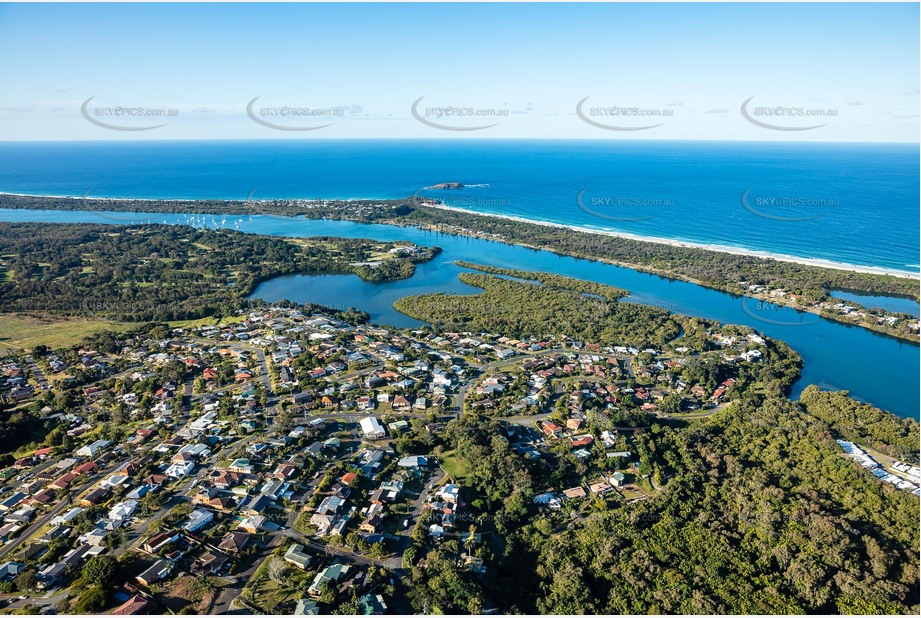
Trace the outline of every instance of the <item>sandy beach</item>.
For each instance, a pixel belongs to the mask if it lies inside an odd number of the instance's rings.
[[[423,206],[472,215],[504,219],[519,222],[571,230],[577,232],[604,235],[638,241],[702,250],[712,251],[743,256],[748,256],[825,268],[872,274],[888,275],[903,278],[921,280],[921,273],[878,267],[852,264],[814,258],[808,258],[728,246],[684,241],[583,227],[536,220],[513,216],[478,212],[446,205],[426,202]]]
[[[838,270],[891,276],[908,279],[921,280],[921,273],[888,268],[853,264],[815,258],[808,258],[730,246],[685,241],[570,225],[502,214],[483,213],[430,201],[425,201],[417,205],[448,211],[471,215],[482,216],[569,230],[582,233],[596,234],[627,239],[635,241],[653,243],[685,248],[718,252],[743,256],[747,256]],[[180,202],[193,203],[202,200],[195,198],[165,198],[84,197],[71,195],[42,195],[7,192],[0,192],[0,195],[40,198],[73,199],[90,199],[97,201],[140,203],[149,203],[153,202],[170,203]],[[265,199],[238,200],[228,199],[216,199],[213,201],[261,203],[270,203],[275,200]],[[290,201],[310,203],[317,201],[312,199],[286,198]],[[374,197],[340,201],[377,201]]]

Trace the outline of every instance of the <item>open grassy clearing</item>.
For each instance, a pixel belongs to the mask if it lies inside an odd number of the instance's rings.
[[[38,345],[44,345],[55,348],[74,345],[90,335],[106,330],[115,330],[121,332],[129,330],[136,324],[72,317],[62,317],[39,313],[5,313],[0,315],[0,348],[31,349]]]

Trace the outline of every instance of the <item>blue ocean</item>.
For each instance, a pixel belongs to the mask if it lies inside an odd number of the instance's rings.
[[[0,192],[103,197],[186,198],[397,198],[419,193],[468,210],[647,236],[914,272],[919,272],[919,145],[882,144],[501,140],[430,140],[265,141],[0,143]],[[445,181],[465,184],[462,190],[425,190]]]
[[[397,198],[418,194],[435,197],[456,208],[618,232],[918,272],[918,145],[873,145],[514,141],[357,141],[0,143],[0,191],[32,194],[165,199]],[[482,240],[390,226],[258,216],[236,217],[148,214],[2,210],[0,221],[91,221],[101,223],[160,222],[236,226],[246,232],[290,236],[330,235],[410,240],[419,244],[441,246],[445,251],[408,280],[372,285],[351,275],[292,275],[264,282],[253,294],[259,298],[360,307],[381,323],[410,326],[416,323],[395,311],[391,303],[404,295],[432,292],[474,293],[459,281],[455,259],[558,273],[630,289],[630,300],[728,323],[746,324],[789,343],[803,356],[804,368],[793,395],[809,384],[850,391],[853,396],[903,416],[918,417],[918,345],[790,310],[763,311],[739,297],[610,265]],[[845,291],[835,292],[840,299],[919,315],[918,303],[908,299],[858,297]],[[465,188],[449,190],[424,189],[445,181],[463,183]]]

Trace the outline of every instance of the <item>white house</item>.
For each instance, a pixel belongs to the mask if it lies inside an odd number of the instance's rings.
[[[75,507],[70,509],[62,515],[59,515],[52,519],[51,524],[54,525],[60,525],[68,523],[81,513],[84,509],[77,507]]]
[[[117,525],[132,516],[138,506],[138,502],[133,500],[126,500],[115,505],[108,513],[108,518]]]
[[[195,509],[190,515],[188,520],[183,527],[187,532],[194,532],[200,529],[209,523],[214,519],[214,515],[209,511],[201,509]]]
[[[82,457],[92,457],[112,443],[107,440],[98,440],[82,447],[76,451],[76,455]]]
[[[454,484],[448,484],[441,487],[436,493],[436,495],[441,497],[446,502],[456,504],[458,500],[460,489],[458,485]]]
[[[102,546],[108,533],[104,528],[95,528],[94,529],[82,535],[78,538],[78,542],[81,544],[93,546]]]
[[[361,419],[360,424],[362,430],[366,438],[373,440],[383,438],[386,434],[385,430],[378,420],[374,417],[369,416]]]
[[[533,500],[535,504],[547,507],[554,510],[561,508],[563,502],[554,494],[549,492],[535,496]]]
[[[187,454],[198,459],[209,456],[210,454],[210,449],[204,444],[188,444],[180,448],[177,454]]]
[[[194,470],[196,464],[192,461],[184,463],[176,463],[169,466],[165,472],[165,475],[176,478],[181,478],[186,476]]]
[[[411,468],[426,467],[428,463],[427,458],[423,456],[409,456],[403,458],[399,460],[398,465],[400,467]]]

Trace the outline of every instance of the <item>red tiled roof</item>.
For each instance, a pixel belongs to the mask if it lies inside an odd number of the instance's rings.
[[[73,473],[79,475],[81,475],[89,472],[96,468],[96,462],[86,462],[81,464],[74,468]]]
[[[151,602],[138,594],[136,594],[123,604],[110,612],[111,615],[135,615],[144,613],[148,613],[151,606]]]
[[[250,535],[246,533],[231,531],[226,533],[218,547],[223,550],[233,553],[237,553],[243,549],[249,541]]]

